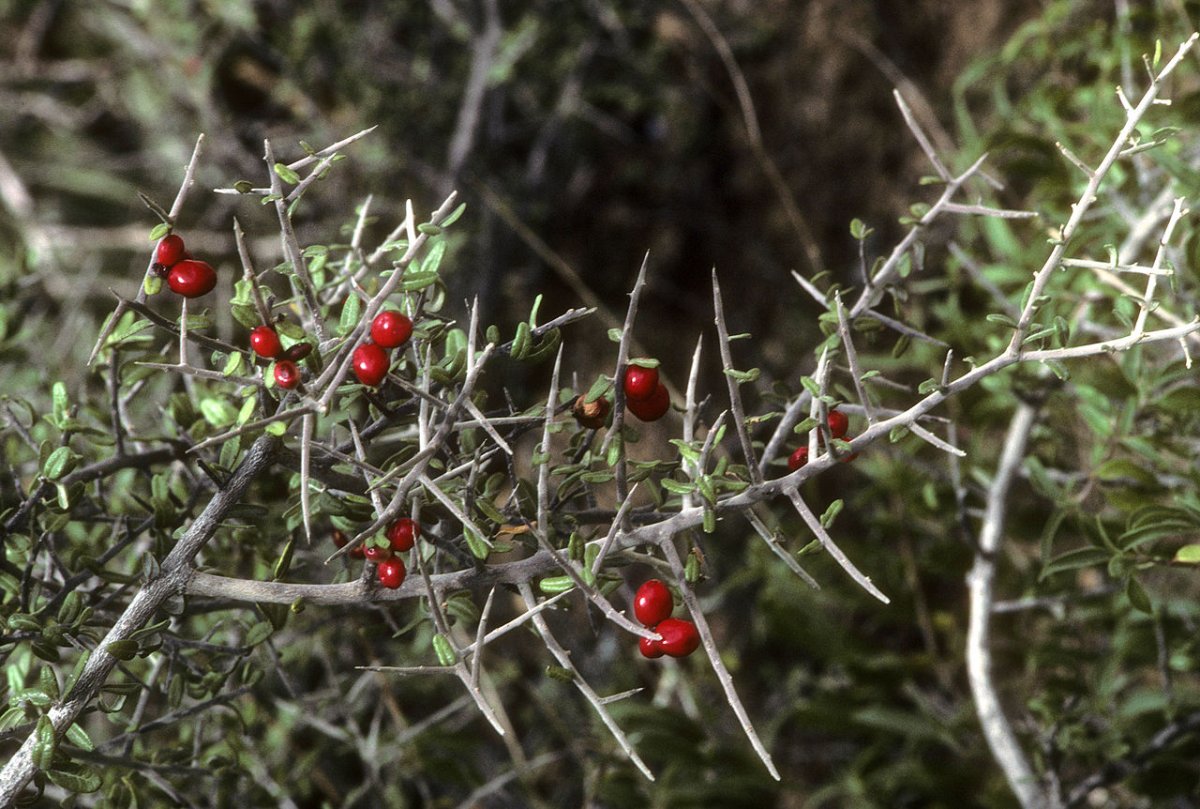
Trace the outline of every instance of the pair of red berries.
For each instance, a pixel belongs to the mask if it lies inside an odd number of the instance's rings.
[[[701,643],[694,622],[670,617],[674,606],[672,594],[668,587],[659,579],[651,579],[642,584],[635,594],[634,607],[635,616],[644,625],[660,634],[662,640],[655,640],[643,637],[639,639],[639,650],[644,657],[654,659],[666,655],[674,657],[685,657],[695,651]]]
[[[407,342],[413,331],[412,320],[402,313],[394,310],[385,310],[377,315],[372,322],[370,331],[371,341],[362,344],[355,349],[352,356],[352,368],[357,378],[362,384],[373,387],[378,386],[386,376],[390,366],[390,362],[386,349],[396,348]]]
[[[827,417],[827,423],[831,436],[835,439],[844,439],[847,434],[849,426],[849,419],[847,415],[837,410],[830,410]],[[793,472],[806,465],[808,458],[808,446],[804,445],[795,450],[788,459],[787,463],[789,470]],[[856,457],[858,453],[844,457],[842,461],[848,461]]]
[[[380,585],[388,589],[397,589],[402,585],[407,573],[404,562],[397,554],[411,550],[420,534],[420,524],[409,518],[402,518],[391,525],[386,534],[388,543],[382,546],[371,543],[362,543],[349,552],[353,558],[363,558],[376,564],[377,579]],[[348,538],[344,532],[335,529],[333,536],[334,544],[340,548],[346,545]]]
[[[175,234],[169,234],[162,239],[157,246],[152,271],[159,276],[166,276],[168,285],[172,291],[186,298],[196,298],[211,292],[215,287],[217,279],[215,271],[208,263],[194,259],[187,253],[183,239]]]
[[[647,422],[655,421],[665,415],[670,406],[669,393],[659,379],[658,369],[629,364],[626,369],[623,382],[627,409],[641,420]]]
[[[285,389],[292,389],[300,385],[301,373],[296,363],[312,352],[312,345],[306,342],[298,343],[285,351],[275,328],[269,325],[261,325],[251,330],[249,338],[250,344],[255,353],[263,358],[276,360],[274,375],[276,384]]]

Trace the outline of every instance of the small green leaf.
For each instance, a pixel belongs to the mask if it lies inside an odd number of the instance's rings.
[[[276,163],[273,168],[278,177],[284,182],[289,184],[294,185],[300,182],[300,178],[296,171],[281,163]]]
[[[464,527],[463,534],[470,551],[475,558],[482,560],[486,560],[491,550],[484,541],[472,529]]]
[[[820,522],[823,527],[827,529],[831,526],[838,515],[844,507],[844,503],[842,499],[837,499],[830,504],[820,518]]]
[[[350,333],[358,323],[361,315],[361,301],[357,294],[351,293],[343,306],[341,313],[338,332],[343,336]]]
[[[118,640],[108,643],[105,647],[106,651],[118,660],[125,661],[131,660],[137,654],[139,647],[137,642],[132,640]]]
[[[265,430],[267,433],[277,437],[283,436],[287,431],[287,423],[280,421],[276,421],[266,425]]]
[[[247,328],[252,329],[259,325],[259,316],[257,310],[250,304],[232,303],[230,307],[231,312],[235,320],[241,325]]]
[[[621,328],[610,328],[607,333],[608,339],[613,342],[619,344],[623,333]]]
[[[237,417],[237,412],[229,402],[222,398],[212,397],[202,398],[199,404],[199,408],[204,418],[214,427],[223,428],[233,424]]]
[[[421,233],[431,236],[436,236],[442,234],[443,228],[437,225],[430,223],[422,223],[417,226],[417,230]]]
[[[447,228],[454,224],[463,214],[467,207],[465,202],[461,204],[444,219],[440,224],[442,228]]]
[[[988,322],[999,323],[1015,330],[1018,326],[1017,322],[1011,317],[1006,314],[1000,313],[987,314],[986,319]]]
[[[42,708],[48,707],[54,703],[54,696],[41,689],[37,688],[29,688],[20,691],[13,695],[13,699],[15,703],[24,702],[35,707]]]
[[[1055,573],[1100,565],[1108,562],[1113,553],[1104,549],[1087,547],[1064,553],[1047,563],[1040,576],[1042,580]]]
[[[148,239],[151,241],[157,242],[165,236],[171,231],[171,227],[169,223],[164,222],[160,222],[153,227],[149,233]]]
[[[421,270],[406,272],[398,287],[400,291],[410,292],[422,290],[434,284],[438,281],[438,276],[436,272],[431,272]]]
[[[599,376],[591,386],[585,396],[585,402],[589,403],[594,401],[607,393],[612,386],[611,380],[604,376]]]
[[[761,372],[759,368],[754,368],[744,371],[730,368],[725,370],[724,373],[735,381],[739,385],[756,381],[759,377]]]
[[[575,584],[571,577],[565,576],[545,577],[539,583],[539,588],[544,594],[555,595],[567,591],[573,588]]]
[[[850,232],[853,238],[858,241],[864,240],[872,231],[861,219],[853,218],[850,224]]]
[[[292,532],[273,569],[273,581],[280,581],[286,574],[290,566],[292,560],[298,533]]]
[[[230,376],[236,374],[241,368],[243,360],[243,356],[241,352],[234,352],[228,358],[222,371],[223,376]]]
[[[438,633],[433,636],[432,644],[437,658],[440,665],[448,667],[453,666],[457,663],[458,657],[453,647],[448,639],[442,633]]]
[[[34,767],[44,770],[49,768],[52,764],[57,741],[53,724],[48,715],[44,714],[38,718],[34,735],[34,741],[31,753],[31,759]]]
[[[51,453],[43,466],[43,475],[49,480],[58,480],[70,471],[75,465],[77,458],[68,446],[60,446]]]
[[[84,729],[75,722],[67,730],[65,736],[71,743],[80,748],[89,752],[95,749],[94,744]]]
[[[545,674],[549,677],[560,682],[569,683],[574,682],[574,675],[570,669],[553,664],[545,666]]]
[[[90,793],[98,791],[103,784],[103,779],[97,772],[78,764],[67,764],[47,771],[47,776],[51,782],[64,789],[74,793]]]
[[[274,631],[273,625],[268,621],[261,621],[251,626],[246,633],[243,644],[247,647],[252,647],[257,646],[269,638]]]
[[[818,420],[812,417],[807,417],[793,427],[793,432],[796,434],[805,434],[818,425]]]
[[[1137,610],[1146,614],[1153,614],[1153,605],[1148,595],[1143,587],[1134,576],[1130,576],[1126,584],[1126,594],[1129,599],[1132,606]]]
[[[143,281],[143,290],[147,296],[155,296],[161,292],[163,285],[163,280],[160,276],[151,274],[146,276]]]
[[[56,381],[52,388],[52,416],[55,423],[60,424],[64,423],[69,415],[69,403],[65,384],[61,381]]]
[[[668,478],[664,478],[659,482],[663,489],[673,494],[680,495],[684,495],[692,493],[696,488],[695,484],[689,483],[684,483]]]
[[[1172,560],[1172,564],[1200,565],[1200,544],[1191,544],[1180,547]]]

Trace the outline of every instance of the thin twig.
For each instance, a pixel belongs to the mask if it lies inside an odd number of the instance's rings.
[[[572,673],[572,680],[577,689],[592,706],[617,743],[633,763],[650,782],[655,780],[653,773],[638,754],[624,732],[611,716],[601,699],[577,670],[568,652],[560,645],[551,632],[542,614],[538,611],[532,618],[535,627],[541,636],[544,643],[559,665]],[[538,605],[528,581],[518,583],[518,589],[528,610],[532,610]]]
[[[969,682],[984,734],[993,756],[1003,771],[1011,789],[1024,809],[1041,809],[1049,806],[1049,797],[1039,788],[1037,780],[1004,713],[992,678],[989,634],[997,556],[1004,529],[1007,496],[1011,482],[1024,457],[1026,443],[1037,411],[1031,406],[1021,402],[1014,413],[1004,444],[1004,450],[988,492],[985,516],[979,535],[974,564],[967,578],[969,593],[969,619],[966,655]]]

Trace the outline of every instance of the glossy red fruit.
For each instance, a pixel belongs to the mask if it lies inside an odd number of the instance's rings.
[[[273,327],[266,325],[261,325],[251,330],[249,337],[250,344],[255,353],[264,358],[273,359],[279,357],[284,350],[277,332]]]
[[[660,641],[642,637],[639,640],[639,651],[645,657],[651,659],[661,658],[664,654]]]
[[[420,525],[410,518],[401,518],[391,525],[387,532],[387,537],[391,545],[392,550],[399,552],[405,552],[414,547],[415,541],[420,536]]]
[[[396,556],[379,563],[377,567],[377,575],[380,585],[389,589],[396,589],[401,586],[406,576],[406,568],[402,560]]]
[[[275,382],[281,388],[290,390],[295,388],[300,383],[301,375],[299,370],[295,363],[288,360],[281,360],[275,364],[274,373]]]
[[[389,349],[403,345],[411,336],[413,329],[412,321],[407,316],[400,312],[392,310],[380,312],[373,320],[370,331],[372,340],[383,348]]]
[[[629,365],[626,369],[624,379],[624,387],[626,398],[631,401],[645,400],[655,395],[659,382],[659,373],[657,368],[647,368],[635,365]]]
[[[158,243],[155,255],[155,261],[168,269],[186,257],[186,251],[183,239],[179,235],[171,234],[166,236]]]
[[[631,399],[627,401],[627,409],[642,421],[647,422],[655,421],[662,417],[670,408],[670,400],[668,390],[659,383],[653,394],[647,398],[638,400]]]
[[[830,432],[833,438],[841,439],[845,436],[849,426],[849,421],[848,416],[837,410],[833,410],[828,412],[827,422]]]
[[[364,343],[354,350],[352,357],[352,367],[357,378],[362,384],[370,386],[377,386],[386,376],[389,366],[389,361],[386,351],[375,343]]]
[[[381,547],[377,545],[364,543],[364,556],[369,561],[379,563],[392,558],[392,550],[389,546]]]
[[[691,621],[673,618],[666,618],[654,628],[662,637],[660,644],[662,651],[666,654],[673,657],[685,657],[695,651],[700,644],[698,632],[695,626]]]
[[[653,627],[670,616],[674,606],[671,591],[660,579],[650,579],[641,585],[636,592],[634,602],[634,612],[637,619],[645,626]]]
[[[193,259],[182,259],[172,266],[167,277],[168,284],[172,291],[187,298],[194,298],[202,296],[212,291],[216,285],[217,277],[213,268],[206,262]]]
[[[339,529],[335,529],[332,533],[332,540],[337,548],[342,548],[348,543],[349,539],[345,533]],[[364,558],[363,544],[361,543],[348,552],[350,556],[354,558]]]
[[[788,469],[793,472],[799,469],[807,464],[809,450],[807,446],[802,446],[791,454],[787,461]]]

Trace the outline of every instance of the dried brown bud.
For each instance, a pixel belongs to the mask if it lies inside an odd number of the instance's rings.
[[[590,402],[585,401],[586,397],[582,394],[576,400],[572,408],[572,413],[580,425],[589,429],[599,429],[605,426],[605,422],[610,408],[609,402],[603,396]]]

